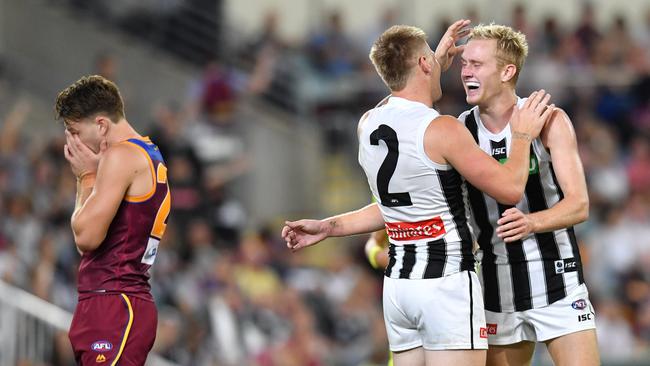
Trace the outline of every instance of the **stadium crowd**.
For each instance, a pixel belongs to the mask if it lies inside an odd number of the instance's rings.
[[[276,226],[245,227],[246,210],[232,190],[251,167],[237,109],[243,95],[255,95],[271,104],[314,117],[336,110],[352,115],[371,107],[386,93],[366,57],[371,40],[399,17],[392,9],[364,39],[355,39],[346,33],[344,15],[332,11],[323,27],[300,44],[289,44],[275,32],[281,15],[269,14],[263,30],[236,48],[236,60],[251,59],[255,61],[244,65],[232,61],[208,63],[188,92],[190,104],[163,103],[153,108],[148,135],[158,144],[168,163],[174,208],[152,272],[152,288],[160,313],[155,352],[182,365],[257,365],[261,366],[324,365],[379,365],[387,363],[387,344],[381,311],[381,274],[372,270],[363,257],[363,236],[355,239],[358,245],[336,246],[337,250],[314,248],[296,255],[288,252]],[[566,25],[549,16],[539,24],[528,21],[525,7],[515,6],[510,24],[527,35],[531,51],[519,82],[520,96],[542,86],[552,94],[554,103],[566,110],[574,122],[587,177],[591,204],[589,221],[577,227],[591,299],[596,309],[599,342],[603,361],[650,360],[650,8],[641,27],[631,28],[626,18],[614,16],[608,25],[596,27],[593,8],[586,7],[577,23]],[[76,302],[75,278],[79,260],[68,223],[74,205],[75,182],[63,155],[64,136],[46,141],[22,127],[30,117],[30,102],[8,98],[8,81],[0,80],[0,278],[72,312]],[[444,97],[438,107],[445,113],[457,115],[466,108],[458,64],[443,76]],[[70,365],[73,357],[62,340],[52,365]],[[119,82],[119,70],[110,67],[110,55],[108,67],[96,70]],[[444,21],[429,29],[431,41],[449,25]],[[469,12],[475,23],[487,21],[474,12]],[[306,93],[302,91],[317,83],[318,90]],[[295,107],[304,104],[314,106],[306,111]],[[354,151],[354,136],[347,137],[350,147]]]

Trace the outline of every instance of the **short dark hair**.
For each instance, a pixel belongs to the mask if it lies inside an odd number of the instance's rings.
[[[94,115],[100,113],[104,113],[115,123],[125,117],[123,101],[117,86],[111,81],[99,75],[92,75],[83,77],[59,93],[56,99],[55,107],[56,119],[66,121],[77,121]]]

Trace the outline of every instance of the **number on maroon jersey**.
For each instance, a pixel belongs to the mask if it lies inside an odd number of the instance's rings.
[[[155,259],[157,252],[159,243],[166,229],[168,216],[169,216],[171,208],[171,198],[169,188],[168,188],[164,199],[156,215],[144,255],[141,262],[147,264],[152,265]],[[158,164],[156,171],[156,183],[167,184],[167,168],[162,164]]]

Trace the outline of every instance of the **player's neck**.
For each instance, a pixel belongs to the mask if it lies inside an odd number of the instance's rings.
[[[109,146],[132,138],[136,138],[141,139],[142,137],[128,122],[126,119],[122,119],[117,123],[112,125],[106,137]]]
[[[392,91],[392,96],[398,97],[412,101],[418,102],[422,103],[431,108],[433,107],[433,100],[430,92],[421,92],[426,88],[422,88],[415,85],[407,85],[405,88],[399,91]]]
[[[504,89],[501,93],[497,94],[492,97],[485,103],[479,105],[479,110],[481,121],[486,128],[491,132],[498,133],[504,129],[508,124],[512,115],[515,106],[517,102],[517,98],[514,89]]]

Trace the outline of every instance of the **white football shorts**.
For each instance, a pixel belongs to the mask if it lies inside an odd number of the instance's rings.
[[[522,341],[543,342],[565,335],[589,329],[595,329],[595,312],[589,300],[587,286],[583,283],[572,291],[569,295],[564,298],[544,307],[517,312],[501,313],[486,311],[486,319],[488,334],[488,341],[490,345],[508,345],[518,343]]]
[[[448,276],[430,279],[397,279],[384,277],[383,298],[384,317],[391,351],[396,352],[407,350],[422,346],[425,350],[458,350],[487,349],[487,333],[482,292],[478,278],[474,272],[463,271]]]

